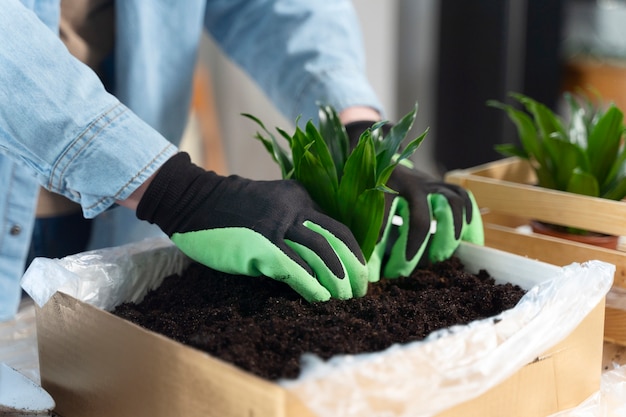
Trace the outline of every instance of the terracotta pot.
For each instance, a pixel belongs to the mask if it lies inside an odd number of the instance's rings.
[[[617,249],[619,241],[619,236],[609,235],[590,232],[590,234],[584,235],[570,233],[560,230],[558,226],[553,225],[539,221],[531,220],[530,225],[533,231],[533,232],[550,236],[569,240],[615,250]]]

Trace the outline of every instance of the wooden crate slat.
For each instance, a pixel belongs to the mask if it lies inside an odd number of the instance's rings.
[[[515,172],[520,165],[517,161],[505,160],[494,162],[492,168],[477,168],[478,174],[468,170],[453,172],[445,178],[451,182],[456,183],[472,191],[480,207],[487,207],[489,210],[564,225],[615,235],[626,235],[626,203],[556,191],[525,184],[481,176],[486,173],[501,173],[505,171],[507,166],[513,166]],[[523,177],[523,173],[517,173]],[[500,170],[495,168],[499,166]]]
[[[598,260],[610,263],[616,266],[614,285],[619,287],[626,288],[626,253],[579,243],[566,241],[562,239],[534,234],[528,234],[520,233],[507,227],[486,223],[485,228],[485,245],[509,252],[561,266],[570,264],[574,262],[583,262],[591,260]]]

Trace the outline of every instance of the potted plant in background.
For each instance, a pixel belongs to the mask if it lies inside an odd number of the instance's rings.
[[[624,302],[626,291],[626,254],[619,243],[617,247],[608,248],[571,240],[575,236],[580,240],[582,231],[590,231],[605,235],[626,236],[626,204],[621,200],[626,192],[623,113],[614,104],[604,108],[566,92],[564,98],[569,113],[567,121],[530,97],[519,94],[511,95],[521,105],[521,109],[496,101],[489,101],[488,105],[504,110],[517,127],[521,146],[506,144],[497,146],[497,150],[508,157],[470,168],[451,171],[444,176],[446,180],[471,190],[482,212],[486,246],[495,248],[557,265],[563,265],[595,259],[616,265],[613,287],[607,298],[604,340],[626,346],[626,310]],[[565,237],[527,232],[535,220],[550,224],[557,224],[568,231],[575,231],[579,234]],[[618,238],[612,236],[613,246]]]
[[[622,111],[612,104],[605,110],[587,100],[582,100],[566,92],[564,96],[569,108],[568,121],[565,121],[546,106],[522,94],[510,94],[513,98],[523,105],[526,111],[516,109],[512,106],[496,101],[489,101],[488,105],[504,110],[516,126],[521,145],[509,144],[496,145],[496,150],[505,156],[514,156],[527,160],[536,174],[538,186],[571,193],[620,201],[626,196],[626,172],[624,168],[626,160],[626,149],[623,142],[624,130]],[[531,225],[536,232],[557,236],[614,249],[618,248],[618,236],[593,232],[570,226],[554,224],[532,220]]]

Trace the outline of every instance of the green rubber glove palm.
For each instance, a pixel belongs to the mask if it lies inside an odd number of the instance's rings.
[[[193,165],[186,153],[179,153],[163,165],[148,188],[137,209],[137,216],[158,225],[187,256],[209,267],[228,273],[251,276],[266,276],[284,282],[310,302],[325,301],[332,297],[343,299],[363,296],[367,290],[367,267],[357,242],[346,226],[317,211],[311,198],[299,183],[289,180],[267,181],[254,181],[235,176],[223,177]]]

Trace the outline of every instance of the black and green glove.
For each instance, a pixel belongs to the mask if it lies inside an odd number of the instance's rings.
[[[398,194],[386,194],[386,204],[385,215],[378,243],[368,263],[370,281],[376,281],[382,275],[388,278],[407,276],[413,271],[426,251],[430,261],[439,261],[449,258],[459,245],[461,240],[479,244],[484,244],[482,219],[472,194],[464,188],[435,179],[419,171],[401,164],[395,168],[387,183],[388,187]],[[362,133],[373,125],[375,121],[358,121],[345,125],[351,144],[355,144]],[[436,230],[434,234],[430,233],[432,220],[436,221]],[[382,127],[384,137],[388,132],[391,126],[387,124]],[[394,217],[401,219],[401,225],[393,227]]]
[[[327,301],[330,297],[344,299],[363,296],[367,292],[368,274],[363,255],[353,235],[346,226],[318,211],[309,195],[301,185],[294,180],[255,181],[235,176],[224,177],[194,165],[186,153],[179,153],[166,162],[160,169],[142,198],[137,209],[137,217],[158,225],[185,254],[208,267],[228,273],[251,276],[265,276],[284,282],[309,301]]]
[[[435,262],[447,259],[452,255],[462,240],[478,244],[484,244],[483,224],[479,209],[471,192],[459,186],[438,180],[416,170],[400,165],[393,172],[388,182],[389,187],[398,192],[394,199],[398,200],[393,214],[402,218],[402,224],[398,229],[398,236],[391,246],[389,257],[385,266],[384,275],[391,278],[410,274],[416,266],[426,249],[429,260]],[[436,221],[436,231],[430,235],[431,221]]]

